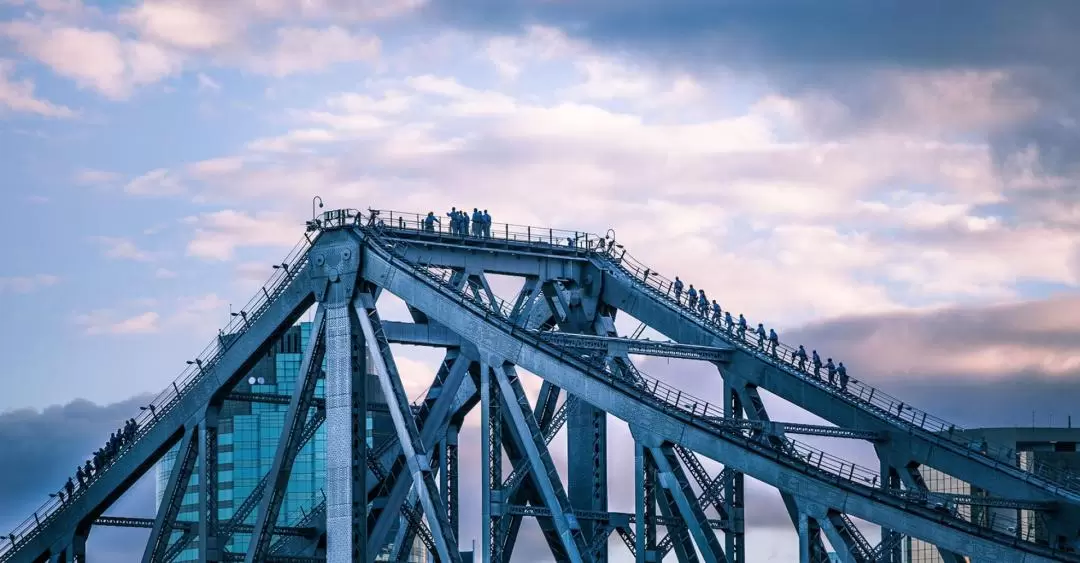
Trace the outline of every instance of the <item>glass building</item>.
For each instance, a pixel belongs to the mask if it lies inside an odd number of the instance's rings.
[[[1076,447],[1080,442],[1080,429],[1074,429],[1070,427],[993,428],[973,429],[956,432],[968,441],[973,449],[979,449],[984,444],[992,444],[997,448],[1011,452],[1010,461],[1019,467],[1028,470],[1036,463],[1047,465],[1063,471],[1080,472],[1080,453]],[[958,505],[957,512],[961,518],[987,526],[998,514],[1017,524],[1021,530],[1011,529],[1046,542],[1048,533],[1040,517],[1030,510],[1008,510],[966,505]],[[961,480],[931,468],[923,466],[919,470],[930,491],[974,496],[985,495],[986,492]],[[903,562],[908,563],[938,563],[943,561],[935,546],[911,537],[905,539],[903,546]]]
[[[235,510],[250,494],[271,469],[289,405],[271,402],[241,401],[226,400],[220,415],[218,438],[218,518],[222,524],[232,518]],[[311,323],[300,323],[287,330],[235,389],[238,394],[262,394],[280,397],[291,397],[299,376],[303,352],[311,334]],[[312,508],[322,503],[326,464],[326,428],[320,427],[313,438],[301,450],[295,460],[276,525],[288,526],[303,518]],[[394,430],[387,411],[377,408],[378,403],[385,403],[376,377],[369,374],[367,389],[369,403],[377,406],[367,415],[366,438],[369,447],[374,447],[393,436]],[[197,522],[197,487],[199,474],[196,470],[186,491],[178,517],[179,521]],[[160,505],[178,451],[176,447],[163,457],[156,469],[157,491],[156,506]],[[235,533],[223,547],[229,552],[245,553],[250,539],[248,534]],[[198,537],[173,561],[181,562],[198,561]],[[427,560],[423,542],[415,541],[409,560],[419,563]],[[320,379],[316,387],[316,397],[324,397],[324,380]],[[244,522],[253,525],[257,517],[257,508]],[[174,531],[174,542],[182,532]]]

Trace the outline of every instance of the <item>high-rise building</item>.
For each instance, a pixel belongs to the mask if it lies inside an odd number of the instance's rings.
[[[218,519],[224,523],[233,517],[235,509],[246,499],[271,468],[283,429],[288,405],[270,402],[226,400],[220,415],[218,436]],[[288,329],[233,392],[283,397],[291,397],[298,379],[304,350],[310,337],[311,323],[302,323]],[[298,521],[315,506],[322,502],[326,463],[326,444],[325,429],[321,427],[295,458],[277,525],[287,526]],[[369,447],[376,447],[394,434],[392,423],[385,408],[368,412],[366,424],[366,440]],[[197,487],[199,474],[196,470],[186,491],[178,517],[180,521],[197,521]],[[157,505],[159,505],[177,454],[175,447],[163,457],[157,468]],[[376,376],[369,372],[367,387],[368,402],[375,406],[385,403]],[[248,547],[249,534],[233,534],[224,548],[231,552],[244,553]],[[196,537],[174,561],[180,562],[197,561],[198,540]],[[409,560],[418,563],[427,560],[422,541],[415,541]],[[316,387],[316,397],[324,397],[324,381],[320,379]],[[247,517],[246,523],[254,524],[257,510]]]
[[[1037,463],[1065,471],[1080,472],[1080,454],[1077,450],[1077,445],[1080,441],[1080,429],[1068,428],[1042,428],[1030,427],[973,429],[955,432],[969,442],[973,450],[989,447],[996,451],[1004,451],[1016,466],[1027,469]],[[975,506],[960,505],[956,507],[958,515],[964,519],[987,525],[996,518],[1013,523],[1010,527],[1019,533],[1044,540],[1048,539],[1042,520],[1029,510],[998,509]],[[952,476],[924,466],[919,470],[929,490],[935,492],[979,496],[986,492]],[[903,562],[908,563],[937,563],[943,561],[935,546],[914,538],[905,538],[903,546]]]

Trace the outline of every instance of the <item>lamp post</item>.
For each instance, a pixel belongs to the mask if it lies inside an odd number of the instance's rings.
[[[315,195],[312,200],[312,221],[315,222],[317,217],[316,206],[316,200],[318,203],[318,208],[320,209],[324,207],[323,201],[320,196]]]

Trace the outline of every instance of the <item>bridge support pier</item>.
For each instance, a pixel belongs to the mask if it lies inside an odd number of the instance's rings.
[[[725,471],[723,475],[724,483],[724,508],[730,520],[729,528],[725,532],[725,552],[730,563],[746,563],[745,539],[744,490],[744,476],[741,472]],[[744,410],[738,394],[729,381],[724,379],[724,416],[730,418],[743,418]]]
[[[327,310],[326,339],[327,368],[326,379],[326,392],[327,475],[326,479],[327,561],[356,561],[365,559],[368,550],[366,461],[367,455],[366,424],[367,413],[365,345],[352,312],[347,302]]]
[[[200,425],[202,431],[200,437],[198,456],[199,480],[198,484],[199,514],[198,528],[199,546],[199,563],[216,563],[222,559],[218,544],[218,506],[217,501],[218,465],[218,424],[219,408],[215,405],[210,405],[207,410]]]

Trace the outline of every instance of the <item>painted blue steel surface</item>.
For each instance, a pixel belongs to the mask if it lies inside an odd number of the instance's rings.
[[[537,374],[620,419],[637,421],[657,434],[793,494],[824,500],[847,513],[875,522],[887,522],[896,530],[948,548],[995,560],[1024,561],[1050,561],[1049,551],[1033,544],[1011,547],[1016,538],[978,529],[961,521],[947,521],[928,509],[909,507],[877,489],[822,474],[774,451],[759,450],[755,443],[711,429],[707,423],[678,404],[647,396],[642,389],[612,379],[569,354],[546,344],[513,327],[497,312],[483,310],[459,294],[427,277],[377,244],[365,245],[364,277],[403,299],[427,315],[475,344],[481,351],[504,359]]]
[[[216,397],[223,398],[279,334],[293,324],[314,300],[307,280],[294,278],[285,281],[283,289],[267,302],[266,307],[213,363],[204,364],[205,371],[196,374],[186,387],[180,387],[180,393],[158,407],[152,419],[143,420],[135,443],[129,447],[98,477],[64,505],[47,517],[41,516],[42,524],[17,537],[14,548],[6,547],[0,554],[0,561],[33,561],[71,534],[73,530],[86,527],[145,473],[181,438],[186,422],[197,423],[209,403]]]
[[[757,431],[727,422],[724,406],[711,406],[632,369],[626,372],[582,353],[621,355],[633,350],[710,360],[722,366],[725,383],[737,382],[742,394],[759,386],[845,428],[858,429],[851,437],[887,436],[877,447],[895,467],[918,461],[1020,502],[1057,502],[1058,512],[1047,516],[1053,530],[1071,536],[1080,518],[1080,495],[1061,475],[1028,472],[969,448],[941,430],[943,423],[855,381],[845,394],[739,342],[734,336],[676,304],[664,290],[665,280],[625,255],[611,240],[603,253],[591,249],[601,239],[584,233],[495,224],[492,238],[465,238],[417,229],[411,214],[384,213],[381,220],[397,229],[357,228],[357,215],[335,210],[320,218],[321,233],[309,252],[304,245],[288,259],[275,282],[237,320],[236,336],[201,361],[141,422],[138,438],[103,472],[61,506],[49,506],[17,530],[17,544],[0,547],[0,563],[82,554],[82,538],[93,521],[212,408],[221,402],[262,352],[316,300],[327,304],[327,423],[340,444],[328,443],[327,503],[305,518],[327,534],[327,561],[349,561],[368,538],[355,535],[357,497],[372,500],[383,485],[396,508],[414,492],[428,516],[442,559],[457,559],[456,537],[429,469],[431,455],[453,419],[459,422],[487,391],[508,402],[498,420],[514,439],[506,446],[522,470],[529,465],[534,507],[562,541],[558,549],[574,560],[591,561],[596,543],[582,538],[572,494],[568,497],[550,463],[545,429],[553,424],[554,404],[538,404],[535,418],[513,375],[512,364],[543,377],[547,388],[564,388],[577,403],[632,423],[640,439],[637,482],[647,482],[645,458],[652,458],[665,490],[660,501],[666,517],[685,522],[709,562],[726,560],[672,447],[677,444],[777,488],[798,505],[793,518],[807,547],[819,525],[844,558],[871,559],[874,551],[843,514],[853,515],[980,561],[1080,561],[1080,556],[1020,538],[999,526],[989,529],[936,511],[909,495],[869,485],[876,473],[783,438],[762,439]],[[359,475],[350,472],[354,405],[334,399],[346,377],[353,386],[352,346],[361,328],[372,350],[399,437],[375,451]],[[374,334],[382,347],[387,341],[460,349],[462,354],[447,374],[442,372],[419,411],[409,408],[391,359],[378,356]],[[597,315],[600,304],[632,314],[677,343],[708,348],[626,342],[622,339],[558,336],[550,342],[518,319],[552,320],[571,329],[609,334],[611,318]],[[418,323],[353,322],[351,307],[360,290],[388,291],[408,302]],[[488,288],[483,272],[528,276],[527,291],[513,307],[497,299]],[[465,367],[475,358],[500,371],[481,389]],[[275,556],[314,550],[309,540],[294,538],[274,544]],[[657,550],[693,551],[688,537],[665,540]],[[628,545],[641,544],[649,532],[639,526],[635,543],[626,526],[614,528]],[[636,508],[639,524],[648,510],[639,497]],[[601,539],[614,530],[589,523]],[[514,540],[485,534],[485,544]],[[467,270],[469,275],[451,275],[454,269]]]

